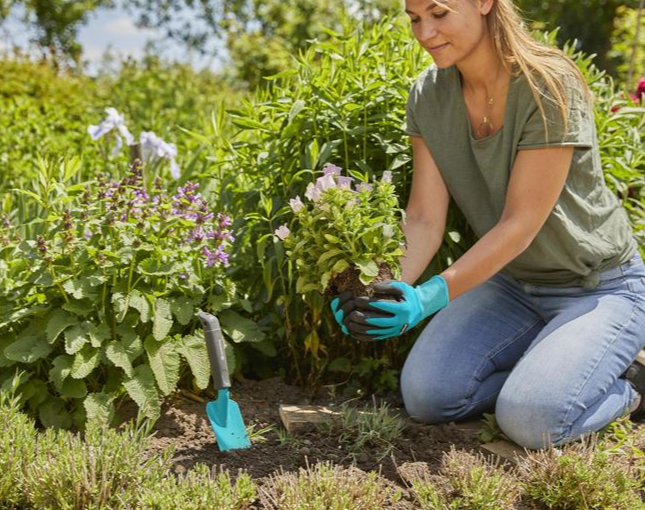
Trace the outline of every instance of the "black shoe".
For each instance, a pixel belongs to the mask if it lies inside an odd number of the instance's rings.
[[[645,417],[645,365],[635,360],[627,369],[623,375],[623,378],[630,382],[633,388],[637,391],[640,396],[640,401],[634,410],[631,411],[631,419]]]

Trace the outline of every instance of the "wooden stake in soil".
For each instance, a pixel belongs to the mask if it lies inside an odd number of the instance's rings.
[[[329,419],[340,414],[324,406],[304,405],[300,406],[296,405],[280,405],[279,412],[283,425],[288,432],[292,432],[304,429],[309,425],[321,423]]]

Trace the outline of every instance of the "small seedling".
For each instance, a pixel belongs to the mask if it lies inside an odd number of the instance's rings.
[[[283,428],[276,429],[278,438],[278,442],[281,446],[285,446],[293,448],[298,448],[302,442],[300,438],[296,435],[291,433],[287,430]]]
[[[494,414],[484,413],[481,421],[483,424],[481,429],[476,434],[479,441],[483,443],[487,443],[504,440],[505,441],[512,442],[510,438],[503,433],[497,422]]]
[[[267,435],[277,429],[274,425],[271,425],[255,430],[257,423],[251,423],[245,428],[251,442],[252,443],[264,443],[268,441]]]
[[[353,457],[366,448],[374,448],[377,453],[377,460],[379,461],[386,457],[392,450],[396,441],[401,435],[405,427],[404,420],[392,413],[387,404],[378,405],[374,404],[359,410],[344,403],[340,408],[340,417],[326,422],[321,426],[328,429],[329,434],[338,437],[338,441]]]

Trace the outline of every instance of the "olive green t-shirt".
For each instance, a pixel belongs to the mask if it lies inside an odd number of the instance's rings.
[[[626,214],[604,180],[598,148],[592,106],[584,99],[579,86],[568,80],[569,113],[567,133],[558,109],[548,100],[543,100],[548,122],[548,130],[524,76],[512,77],[508,88],[503,127],[489,137],[478,140],[473,137],[462,93],[460,76],[456,67],[440,69],[432,65],[420,75],[411,89],[407,110],[407,134],[422,137],[430,150],[453,200],[463,213],[477,236],[481,237],[494,227],[500,219],[504,207],[511,170],[518,151],[551,146],[574,146],[574,155],[564,189],[546,222],[528,248],[501,271],[518,280],[538,285],[594,287],[598,281],[598,273],[617,266],[631,258],[637,249]]]

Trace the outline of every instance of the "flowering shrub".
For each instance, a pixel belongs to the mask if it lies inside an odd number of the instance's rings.
[[[385,172],[382,179],[370,184],[363,181],[353,188],[354,178],[341,175],[341,168],[328,163],[323,169],[323,174],[315,183],[309,183],[305,193],[306,203],[298,196],[289,202],[294,214],[290,225],[282,225],[273,233],[284,242],[287,253],[297,272],[296,291],[300,293],[315,291],[332,295],[349,289],[358,294],[370,291],[365,288],[373,281],[399,277],[400,271],[398,260],[402,255],[403,234],[399,224],[404,212],[398,206],[398,202],[390,172]]]
[[[233,240],[230,217],[212,210],[195,184],[187,183],[173,195],[167,194],[159,179],[145,187],[140,166],[136,166],[120,181],[111,181],[101,174],[96,181],[85,186],[62,186],[81,167],[77,160],[62,165],[58,182],[45,170],[40,179],[47,192],[21,192],[39,202],[43,217],[23,226],[14,226],[6,216],[0,236],[0,373],[0,383],[13,380],[19,370],[22,398],[39,416],[42,424],[66,427],[89,418],[110,421],[114,412],[113,401],[127,392],[145,414],[154,418],[159,412],[159,395],[174,391],[187,362],[198,388],[206,388],[210,376],[203,335],[195,332],[194,315],[198,308],[218,314],[225,333],[236,342],[262,339],[263,335],[252,322],[230,309],[235,298],[233,285],[225,279],[224,270],[228,263],[228,248]]]

